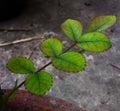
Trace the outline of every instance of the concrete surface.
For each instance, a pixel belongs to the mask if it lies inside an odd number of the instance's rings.
[[[120,70],[115,68],[110,65],[111,63],[120,65],[120,36],[119,38],[120,32],[120,0],[103,0],[105,1],[99,0],[60,0],[60,4],[55,0],[30,0],[28,6],[25,11],[17,17],[7,21],[0,22],[0,28],[8,29],[9,28],[17,28],[32,27],[32,30],[28,32],[26,31],[12,31],[14,32],[6,31],[0,31],[0,43],[24,38],[36,35],[40,33],[50,32],[49,36],[57,34],[58,38],[62,40],[65,46],[68,46],[71,42],[65,37],[60,28],[60,24],[67,18],[72,18],[80,20],[85,28],[84,31],[85,32],[89,20],[93,17],[99,15],[113,14],[117,16],[117,23],[112,27],[103,32],[108,35],[112,43],[112,48],[107,51],[100,53],[101,54],[95,53],[85,52],[84,54],[87,60],[87,65],[86,70],[78,73],[67,73],[57,70],[51,66],[45,68],[52,74],[54,79],[54,83],[52,88],[47,94],[58,97],[71,102],[74,102],[87,111],[120,111]],[[6,63],[8,59],[14,56],[29,56],[33,49],[38,46],[43,39],[38,40],[25,43],[23,43],[4,47],[0,47],[0,81],[2,81],[2,88],[9,88],[13,85],[13,81],[19,78],[19,82],[23,81],[24,76],[19,75],[15,75],[9,72],[6,68]],[[37,48],[31,58],[34,62],[37,68],[42,66],[47,63],[49,59],[44,57],[44,55],[40,52],[38,48]],[[74,50],[79,50],[75,48]]]

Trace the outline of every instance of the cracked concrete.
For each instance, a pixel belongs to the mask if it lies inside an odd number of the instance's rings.
[[[112,43],[112,48],[107,51],[100,53],[101,54],[95,53],[85,52],[84,54],[87,60],[87,66],[84,71],[77,73],[66,73],[62,71],[57,70],[51,66],[47,67],[46,70],[50,72],[54,79],[54,83],[52,89],[46,94],[61,98],[68,101],[75,103],[87,111],[120,111],[120,70],[115,68],[110,65],[112,63],[116,64],[120,64],[120,36],[119,38],[120,32],[120,11],[119,3],[120,5],[120,0],[114,0],[110,1],[106,0],[103,1],[99,0],[72,0],[74,1],[66,0],[60,0],[60,4],[55,0],[45,0],[47,1],[39,0],[30,0],[27,8],[17,17],[7,21],[0,22],[0,28],[8,29],[9,28],[19,28],[30,27],[33,29],[30,31],[16,31],[12,32],[6,31],[0,31],[0,43],[24,38],[36,35],[40,33],[49,32],[55,32],[50,34],[54,36],[56,33],[58,38],[63,41],[64,45],[69,46],[70,42],[61,31],[60,26],[61,23],[68,18],[77,19],[81,21],[84,27],[84,32],[86,31],[87,25],[89,20],[95,16],[108,14],[112,15],[113,14],[117,16],[117,23],[112,27],[104,31],[105,34],[108,35]],[[13,85],[13,81],[19,78],[19,82],[23,81],[24,76],[14,74],[9,72],[6,68],[6,63],[9,58],[16,56],[29,56],[32,50],[39,45],[39,44],[43,39],[38,40],[25,43],[23,43],[4,47],[0,47],[0,80],[3,81],[2,86],[4,88],[9,88]],[[35,64],[37,68],[42,66],[48,62],[49,58],[44,58],[44,56],[39,50],[39,48],[37,48],[31,58]],[[75,50],[79,50],[75,48]]]

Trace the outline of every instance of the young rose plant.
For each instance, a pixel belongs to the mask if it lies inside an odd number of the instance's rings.
[[[43,70],[49,65],[52,64],[56,69],[65,71],[66,72],[78,72],[84,70],[86,65],[86,61],[84,56],[82,53],[73,51],[68,51],[75,46],[76,46],[81,50],[93,52],[102,52],[110,48],[111,47],[111,43],[108,37],[104,34],[101,31],[108,28],[113,25],[116,21],[116,16],[112,15],[107,15],[105,16],[98,16],[92,19],[89,23],[87,32],[84,35],[82,32],[82,26],[80,21],[72,19],[68,19],[64,22],[61,24],[61,28],[64,33],[73,43],[70,47],[63,51],[63,46],[61,41],[56,38],[50,38],[46,39],[40,43],[39,47],[42,52],[47,56],[51,57],[51,61],[37,71],[35,71],[35,67],[33,63],[29,58],[23,57],[14,57],[9,60],[7,64],[7,68],[12,72],[16,74],[25,74],[27,75],[25,79],[22,83],[18,85],[16,80],[15,85],[9,92],[7,92],[4,94],[2,94],[2,89],[0,89],[0,111],[4,111],[6,102],[16,94],[18,89],[23,85],[25,86],[26,90],[30,92],[31,93],[38,95],[43,95],[51,88],[53,81],[52,77],[50,73]]]

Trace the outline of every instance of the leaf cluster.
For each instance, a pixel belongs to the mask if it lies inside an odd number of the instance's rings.
[[[12,72],[18,74],[27,74],[27,76],[24,82],[25,88],[30,92],[34,94],[41,95],[45,94],[51,87],[52,86],[53,80],[51,74],[42,70],[46,67],[50,64],[51,64],[57,69],[62,70],[68,72],[78,72],[84,70],[86,65],[86,61],[84,55],[81,53],[73,51],[70,51],[68,50],[74,46],[76,46],[81,50],[93,52],[101,52],[106,50],[110,48],[111,47],[111,43],[107,35],[103,34],[101,31],[113,25],[116,21],[116,16],[112,15],[108,15],[106,16],[98,16],[94,18],[89,22],[88,29],[87,33],[83,34],[83,30],[81,22],[77,20],[72,19],[68,19],[61,24],[61,28],[64,33],[69,39],[73,41],[74,45],[66,50],[67,51],[63,51],[63,46],[62,42],[58,39],[53,37],[54,38],[50,38],[46,39],[40,43],[39,47],[42,52],[47,56],[51,57],[51,62],[43,68],[35,72],[35,68],[33,63],[30,59],[23,57],[14,57],[9,60],[7,64],[7,68]]]

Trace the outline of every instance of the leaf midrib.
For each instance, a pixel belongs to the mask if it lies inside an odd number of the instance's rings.
[[[94,43],[95,42],[102,42],[109,43],[109,41],[105,41],[101,40],[92,41],[82,40],[84,41],[79,41],[78,44],[83,43],[90,42]]]
[[[105,21],[105,22],[100,25],[99,25],[95,28],[89,31],[91,31],[91,32],[95,31],[100,31],[104,29],[103,25],[104,27],[104,25],[109,23],[111,21]],[[100,28],[103,27],[102,29]],[[106,26],[105,25],[105,27],[106,27]],[[108,27],[108,26],[107,25],[107,27]],[[101,30],[99,30],[99,29],[100,29]]]
[[[69,63],[77,67],[79,67],[79,65],[75,64],[76,63],[70,62],[70,61],[63,58],[63,57],[59,57],[55,59],[60,59],[60,61],[63,61],[69,64]]]

